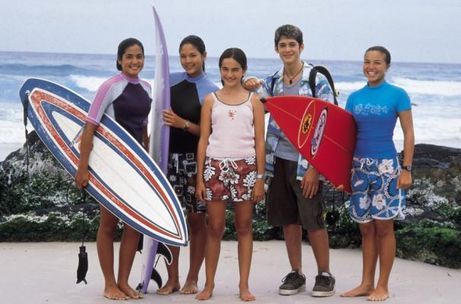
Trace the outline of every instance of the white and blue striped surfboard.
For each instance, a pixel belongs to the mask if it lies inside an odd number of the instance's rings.
[[[159,241],[176,246],[185,246],[188,241],[187,227],[181,205],[168,181],[156,164],[142,146],[114,120],[105,114],[94,136],[93,147],[89,162],[90,180],[86,190],[101,204],[121,220],[140,232]],[[32,125],[43,142],[59,162],[71,175],[75,176],[79,160],[79,137],[91,103],[74,92],[55,83],[40,79],[31,78],[27,80],[20,90],[20,96],[24,106],[27,107],[27,115]]]

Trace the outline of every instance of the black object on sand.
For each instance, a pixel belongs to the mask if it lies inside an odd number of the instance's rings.
[[[77,284],[83,281],[87,285],[86,276],[88,269],[88,259],[86,249],[86,247],[82,245],[81,247],[80,245],[80,251],[78,255],[79,260],[78,264],[77,273]]]

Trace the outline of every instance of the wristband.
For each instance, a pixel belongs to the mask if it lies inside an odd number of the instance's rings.
[[[402,169],[407,170],[405,171],[411,172],[412,170],[412,165],[406,165],[402,166]]]
[[[190,124],[189,120],[185,120],[184,127],[183,125],[183,130],[188,130],[190,126]]]

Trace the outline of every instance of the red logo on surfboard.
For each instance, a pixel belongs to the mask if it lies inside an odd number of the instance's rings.
[[[313,103],[309,103],[305,109],[304,113],[301,119],[301,122],[299,126],[298,137],[298,148],[301,149],[307,143],[312,127],[313,119],[315,116],[315,104]]]

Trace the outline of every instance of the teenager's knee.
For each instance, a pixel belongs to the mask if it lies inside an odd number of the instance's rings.
[[[225,225],[217,224],[209,224],[207,228],[208,232],[208,235],[213,238],[220,239],[223,237],[225,229]]]
[[[122,239],[128,239],[133,241],[134,242],[139,242],[139,239],[141,235],[140,233],[131,227],[127,225],[124,225]]]
[[[328,236],[328,234],[325,228],[318,228],[314,229],[307,229],[307,230],[309,237],[323,237]]]
[[[382,238],[395,235],[394,234],[394,226],[393,221],[380,221],[376,220],[375,223],[376,221],[375,229],[376,227],[376,233],[377,237]]]
[[[113,225],[109,223],[105,224],[101,224],[98,229],[98,235],[100,235],[106,237],[114,237],[117,225],[115,224]]]
[[[237,235],[242,236],[246,236],[252,234],[253,231],[252,226],[252,222],[250,221],[248,222],[237,224],[234,225]]]
[[[370,223],[360,224],[360,231],[362,238],[366,238],[375,237],[376,231],[374,222],[368,222]]]
[[[204,214],[190,213],[188,216],[188,221],[190,229],[192,234],[195,232],[205,231],[206,227],[205,216]]]

